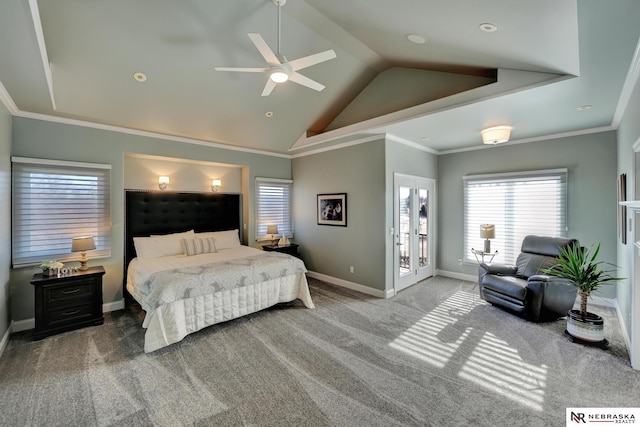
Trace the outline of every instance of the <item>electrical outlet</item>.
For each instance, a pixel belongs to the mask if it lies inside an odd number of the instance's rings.
[[[350,266],[349,268],[349,272],[353,274],[355,271],[354,266]]]
[[[463,260],[461,259],[459,259],[458,262],[459,265],[462,265],[463,264]]]

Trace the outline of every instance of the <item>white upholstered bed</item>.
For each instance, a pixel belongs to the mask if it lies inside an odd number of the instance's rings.
[[[276,252],[265,252],[240,244],[239,229],[222,231],[196,233],[192,230],[158,235],[158,233],[126,235],[133,243],[128,249],[135,248],[135,252],[126,264],[125,289],[141,306],[146,313],[142,327],[146,328],[144,348],[145,352],[151,352],[181,340],[186,336],[208,326],[240,317],[280,303],[300,299],[306,307],[313,308],[305,273],[306,269],[302,260],[289,255]],[[131,222],[147,222],[138,218]]]

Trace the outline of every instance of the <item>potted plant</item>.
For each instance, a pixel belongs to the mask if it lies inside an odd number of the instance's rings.
[[[64,267],[64,264],[60,262],[53,260],[46,260],[41,263],[39,267],[43,270],[43,275],[48,276],[46,275],[51,276],[57,274],[57,270]]]
[[[600,249],[600,243],[595,248],[587,249],[582,248],[578,245],[574,245],[560,249],[561,254],[553,267],[542,271],[547,274],[566,279],[574,286],[578,288],[581,301],[579,310],[574,309],[567,311],[567,324],[566,333],[575,341],[597,345],[607,345],[607,342],[604,337],[604,320],[601,316],[587,311],[587,299],[602,286],[623,279],[612,275],[613,270],[603,269],[603,265],[614,265],[596,260]]]

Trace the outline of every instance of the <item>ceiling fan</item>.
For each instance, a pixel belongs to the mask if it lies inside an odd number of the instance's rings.
[[[336,54],[333,50],[329,50],[290,61],[287,60],[285,56],[280,53],[281,12],[281,8],[286,2],[286,0],[271,0],[278,8],[278,40],[277,53],[274,53],[260,35],[256,33],[248,33],[249,37],[267,63],[269,67],[259,68],[248,68],[214,67],[216,71],[268,73],[269,77],[261,95],[268,96],[273,90],[278,83],[283,83],[289,80],[317,91],[322,91],[325,86],[297,72],[297,71],[328,60],[335,58]]]

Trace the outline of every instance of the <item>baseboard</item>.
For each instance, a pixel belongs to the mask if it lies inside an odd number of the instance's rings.
[[[617,318],[621,333],[624,339],[629,355],[631,355],[631,347],[632,349],[630,331],[627,329],[626,324],[622,315],[622,312],[619,305],[617,298],[612,300],[614,304],[614,308],[616,312]]]
[[[442,270],[436,270],[436,274],[434,275],[445,277],[461,280],[472,282],[477,282],[478,278],[476,277],[478,276],[461,273]]]
[[[12,324],[10,324],[5,333],[1,341],[0,342],[0,357],[2,357],[2,355],[8,344],[9,338],[12,331]]]
[[[320,280],[342,287],[360,292],[369,295],[380,298],[387,298],[387,292],[380,290],[375,289],[353,282],[348,281],[312,271],[308,271],[307,274],[310,277]]]
[[[122,300],[112,302],[110,303],[103,304],[103,313],[120,310],[125,308],[125,304],[124,299],[120,299]]]
[[[21,320],[12,322],[12,333],[17,332],[21,332],[27,330],[36,328],[35,327],[35,318],[31,318],[29,319]]]

